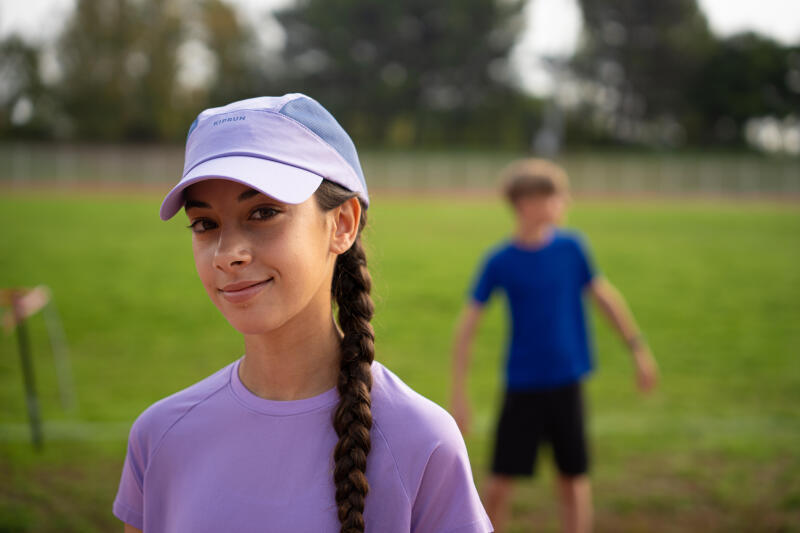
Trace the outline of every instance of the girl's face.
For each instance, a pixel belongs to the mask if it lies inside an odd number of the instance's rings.
[[[314,327],[317,319],[329,319],[331,311],[330,292],[332,271],[339,245],[336,214],[341,208],[322,213],[313,196],[302,204],[295,205],[282,203],[242,184],[220,179],[198,182],[186,190],[186,211],[192,232],[193,253],[198,274],[211,300],[234,327],[243,334],[263,334],[277,329],[295,319]]]

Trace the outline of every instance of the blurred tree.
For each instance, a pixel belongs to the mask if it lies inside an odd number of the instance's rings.
[[[363,142],[383,142],[399,146],[449,142],[469,142],[474,139],[497,140],[499,124],[525,104],[524,99],[508,86],[507,56],[519,30],[519,16],[524,0],[464,0],[455,7],[425,0],[405,0],[393,2],[375,2],[368,0],[301,0],[275,14],[288,35],[283,55],[288,72],[285,84],[295,90],[304,90],[317,97],[338,117],[355,137]],[[502,112],[500,116],[485,112],[489,108]],[[502,101],[508,103],[507,112],[503,113]]]
[[[373,3],[367,0],[299,0],[275,14],[287,34],[281,58],[266,55],[257,41],[255,22],[242,20],[226,0],[79,0],[56,44],[37,45],[12,35],[0,42],[0,136],[37,138],[60,137],[107,141],[182,139],[197,110],[258,94],[304,91],[322,100],[361,144],[425,147],[455,145],[527,147],[541,112],[541,102],[514,89],[507,55],[520,29],[520,11],[526,0],[464,0],[454,7],[418,0]],[[580,0],[586,27],[580,49],[567,65],[562,82],[580,103],[566,118],[570,141],[594,142],[611,140],[638,143],[742,143],[742,128],[753,116],[786,120],[800,109],[800,46],[784,46],[765,37],[747,33],[715,41],[695,0]]]
[[[239,22],[232,7],[221,0],[187,3],[182,0],[78,0],[75,10],[59,40],[59,58],[63,77],[56,90],[65,118],[72,127],[72,136],[84,139],[105,140],[136,140],[181,139],[198,109],[253,95],[258,85],[257,47],[251,32]]]
[[[164,0],[78,0],[73,14],[59,40],[59,56],[63,76],[57,90],[66,116],[74,129],[74,135],[81,138],[103,140],[132,139],[155,139],[170,131],[178,47],[182,36],[181,18],[176,1]]]
[[[241,24],[234,9],[228,4],[220,0],[208,0],[203,2],[201,15],[206,44],[215,57],[216,73],[207,94],[211,105],[220,105],[240,99],[255,96],[262,76],[257,43],[251,27]]]
[[[698,140],[715,143],[743,143],[743,127],[749,118],[771,116],[782,119],[800,110],[800,46],[784,46],[769,38],[752,33],[745,33],[732,36],[718,42],[712,53],[695,79],[689,97],[696,106],[698,119],[705,126],[701,131],[705,134]]]
[[[674,144],[686,136],[693,137],[695,132],[685,130],[684,118],[692,111],[686,95],[712,50],[714,41],[706,21],[695,0],[580,0],[584,22],[583,42],[570,65],[579,78],[588,81],[586,98],[595,113],[596,123],[613,138],[638,143],[663,142]]]
[[[39,74],[40,66],[38,48],[15,35],[0,41],[0,135],[12,134],[16,137],[37,137],[45,135],[47,127],[47,115],[41,112],[47,99]]]

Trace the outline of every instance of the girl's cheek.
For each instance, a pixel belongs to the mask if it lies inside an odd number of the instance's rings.
[[[196,270],[204,285],[206,285],[212,281],[214,268],[213,265],[214,255],[208,250],[196,246],[194,249],[194,255]]]

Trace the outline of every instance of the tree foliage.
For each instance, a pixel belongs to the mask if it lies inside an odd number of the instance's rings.
[[[688,96],[704,126],[700,140],[709,143],[741,142],[745,124],[750,118],[769,116],[784,118],[800,110],[800,46],[786,47],[768,38],[752,33],[745,33],[735,35],[720,41],[708,58],[699,74],[695,79]]]
[[[269,54],[257,41],[258,21],[246,20],[225,0],[78,0],[55,45],[32,43],[13,35],[0,42],[0,137],[59,138],[106,141],[183,139],[186,127],[200,109],[256,95],[300,91],[312,95],[329,108],[361,145],[432,147],[450,145],[517,148],[529,145],[536,123],[543,119],[542,102],[515,87],[507,59],[521,29],[521,9],[527,0],[463,0],[457,4],[414,0],[298,0],[274,14],[285,35],[285,47]],[[772,117],[790,124],[800,106],[800,46],[787,46],[751,33],[720,39],[711,34],[696,0],[579,0],[585,24],[580,47],[561,73],[579,98],[566,122],[568,140],[677,145],[686,142],[702,145],[743,142],[742,130],[752,117]]]
[[[58,49],[63,78],[54,90],[59,96],[65,118],[77,137],[101,140],[124,139],[153,139],[170,130],[171,107],[177,67],[177,51],[182,35],[181,17],[174,1],[80,0],[60,39]]]
[[[204,31],[206,44],[216,57],[216,69],[215,78],[208,89],[207,98],[211,105],[222,105],[240,99],[253,96],[258,92],[264,75],[259,59],[256,40],[251,27],[241,23],[234,9],[227,3],[221,0],[206,0],[200,13],[202,27]]]
[[[768,38],[750,33],[717,39],[710,33],[706,21],[695,0],[581,0],[585,29],[582,45],[571,62],[571,70],[590,87],[584,104],[592,110],[595,120],[589,128],[582,114],[570,123],[574,129],[594,129],[596,135],[626,142],[709,145],[743,144],[744,128],[750,118],[767,116],[783,119],[797,111],[800,102],[800,53],[797,46],[784,46]]]
[[[248,55],[254,46],[253,37],[239,22],[233,9],[221,0],[207,0],[187,6],[179,0],[80,0],[59,41],[59,56],[63,77],[56,89],[65,119],[73,126],[75,137],[100,140],[152,140],[162,138],[181,138],[198,108],[252,95],[255,89],[255,66]],[[196,48],[185,48],[190,41],[209,52],[205,67],[212,70],[209,86],[182,86],[179,78],[182,71],[191,67]]]
[[[46,128],[46,117],[42,112],[47,105],[47,97],[39,77],[40,63],[38,49],[17,36],[11,36],[0,42],[0,131],[15,129],[20,136],[40,136]]]
[[[695,0],[580,0],[585,25],[582,45],[572,61],[572,67],[579,77],[595,84],[597,108],[606,119],[605,125],[608,133],[623,140],[634,141],[652,141],[663,135],[670,136],[669,124],[681,123],[691,105],[684,96],[699,74],[712,50],[714,42],[706,21]]]
[[[462,141],[470,128],[464,119],[513,96],[512,92],[504,82],[508,52],[519,31],[518,17],[523,1],[467,0],[459,3],[457,9],[450,5],[422,0],[405,0],[394,2],[375,2],[368,0],[303,0],[276,14],[288,35],[283,55],[289,84],[316,95],[343,120],[356,137],[400,144],[435,142],[440,139]]]

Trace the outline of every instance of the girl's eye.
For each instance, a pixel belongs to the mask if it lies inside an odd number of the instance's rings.
[[[254,209],[250,216],[251,219],[256,220],[264,220],[269,219],[281,213],[278,209],[271,207],[260,207],[255,209]]]
[[[191,222],[188,227],[192,232],[197,233],[203,233],[216,227],[216,223],[209,219],[200,218]]]

